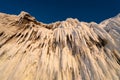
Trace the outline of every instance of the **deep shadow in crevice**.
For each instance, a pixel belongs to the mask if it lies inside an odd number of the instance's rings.
[[[89,37],[91,42],[96,45],[96,46],[100,48],[104,47],[107,43],[107,40],[103,39],[102,38],[98,36],[98,38],[99,42],[98,42],[94,40],[90,37]]]

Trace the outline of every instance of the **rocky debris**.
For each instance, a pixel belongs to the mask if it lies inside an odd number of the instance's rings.
[[[94,22],[89,23],[83,22],[78,21],[80,20],[69,18],[64,21],[52,23],[50,24],[46,24],[39,22],[27,12],[21,12],[18,16],[14,15],[10,15],[2,13],[0,13],[0,80],[120,80],[120,18],[118,15],[115,17],[106,20],[98,24]]]

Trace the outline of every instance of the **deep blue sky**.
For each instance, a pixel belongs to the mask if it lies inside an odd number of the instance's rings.
[[[120,13],[120,0],[1,0],[0,3],[0,12],[2,12],[10,14],[18,14],[22,11],[25,11],[29,13],[33,16],[36,17],[37,20],[45,23],[49,23],[54,22],[60,20],[65,20],[65,19],[70,17],[74,18],[78,18],[80,21],[84,21],[89,22],[94,21],[98,23],[104,20],[105,19],[112,17]]]

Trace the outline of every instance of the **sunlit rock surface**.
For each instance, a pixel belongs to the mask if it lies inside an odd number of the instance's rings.
[[[0,80],[120,80],[120,14],[112,18],[106,20],[98,24],[94,22],[89,23],[83,22],[81,22],[76,19],[69,18],[65,21],[61,21],[49,24],[45,24],[37,21],[36,19],[26,12],[21,12],[18,16],[16,15],[10,15],[2,13],[0,13]]]

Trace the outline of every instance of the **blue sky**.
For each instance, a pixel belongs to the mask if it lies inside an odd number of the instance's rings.
[[[2,12],[10,14],[18,14],[22,11],[25,11],[29,13],[33,16],[36,17],[37,20],[45,23],[49,23],[61,20],[65,20],[67,18],[76,18],[80,20],[81,21],[89,22],[94,21],[98,23],[104,20],[105,19],[112,17],[120,13],[120,0],[1,0],[0,3],[0,12]]]

